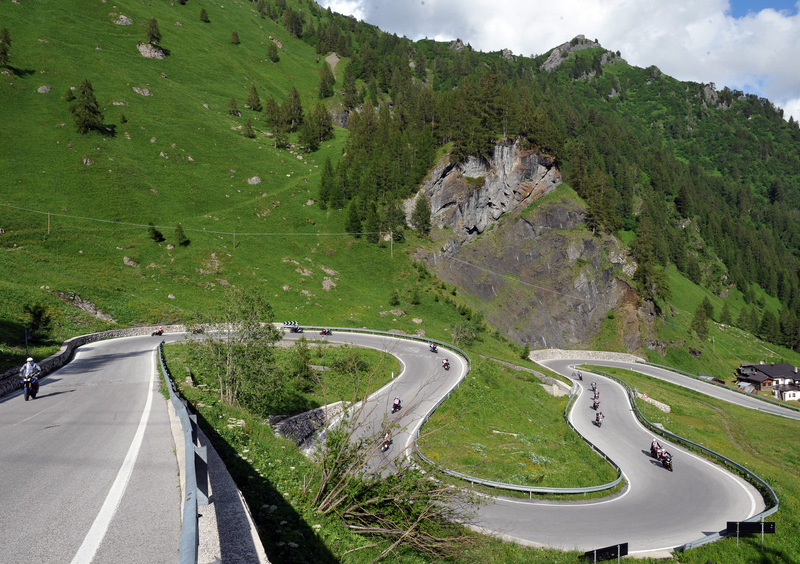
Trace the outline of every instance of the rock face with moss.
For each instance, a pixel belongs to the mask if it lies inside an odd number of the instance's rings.
[[[431,201],[435,239],[441,242],[440,249],[424,257],[444,281],[457,285],[474,305],[485,312],[486,317],[512,339],[535,348],[555,347],[566,348],[589,344],[607,318],[613,317],[619,332],[617,341],[630,351],[641,348],[640,330],[652,320],[638,308],[638,298],[627,282],[636,270],[636,264],[619,241],[610,235],[594,235],[585,227],[586,205],[566,186],[557,189],[561,175],[550,161],[534,154],[526,154],[513,145],[500,145],[491,164],[469,161],[463,167],[441,166],[423,189]],[[485,179],[481,187],[471,180],[481,176]],[[448,227],[454,235],[446,235]]]
[[[431,210],[434,220],[451,228],[463,242],[482,233],[502,216],[551,192],[561,183],[561,176],[552,159],[522,149],[518,143],[504,143],[497,145],[491,162],[471,157],[466,162],[457,164],[441,163],[435,168],[421,190],[431,203]]]

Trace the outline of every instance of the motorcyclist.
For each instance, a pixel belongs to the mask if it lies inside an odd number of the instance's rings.
[[[26,364],[21,367],[20,371],[20,375],[24,382],[24,377],[31,376],[32,378],[32,390],[34,394],[38,392],[39,387],[38,378],[41,373],[41,369],[39,365],[35,363],[33,357],[28,357],[26,360]]]
[[[398,410],[401,409],[401,401],[399,397],[397,397],[394,399],[393,406],[393,412]]]
[[[594,399],[599,399],[599,391],[596,390],[594,394]]]
[[[598,425],[598,427],[601,423],[604,416],[602,412],[598,412],[596,416],[596,422]]]
[[[578,378],[582,381],[582,374],[579,370],[577,373]]]
[[[442,358],[442,366],[445,368],[449,367],[449,360],[448,358],[444,358],[443,360]]]
[[[597,383],[593,381],[591,385],[592,390],[595,391],[596,391],[597,387],[596,384]]]
[[[430,352],[437,352],[438,348],[436,344],[433,343],[429,343],[429,348]]]
[[[599,400],[595,398],[593,403],[593,407],[596,411],[598,409],[600,402]]]

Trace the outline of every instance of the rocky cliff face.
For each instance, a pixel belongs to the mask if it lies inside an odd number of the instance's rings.
[[[429,180],[424,184],[422,192],[430,201],[433,218],[441,225],[446,225],[453,229],[460,241],[466,241],[484,232],[489,225],[497,221],[500,217],[553,191],[561,181],[561,175],[551,159],[522,149],[518,143],[504,143],[497,146],[490,162],[470,157],[466,162],[459,164],[440,163],[433,171]]]
[[[440,165],[423,188],[423,194],[430,198],[434,224],[440,227],[433,236],[441,243],[441,249],[424,257],[442,279],[478,299],[487,319],[520,344],[526,342],[533,348],[553,347],[568,348],[586,344],[595,334],[610,311],[620,306],[615,315],[623,315],[624,342],[630,352],[641,347],[640,327],[646,327],[635,294],[623,278],[634,275],[636,264],[616,239],[606,235],[592,235],[585,227],[585,205],[568,188],[557,190],[561,175],[550,160],[520,150],[515,145],[499,145],[491,163],[469,162],[462,166]],[[473,179],[485,177],[482,187]],[[453,229],[451,237],[445,228]]]

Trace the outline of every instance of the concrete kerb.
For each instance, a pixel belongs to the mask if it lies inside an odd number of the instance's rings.
[[[144,336],[149,335],[158,327],[154,326],[138,327],[112,330],[78,336],[65,341],[58,352],[37,363],[42,370],[42,378],[64,366],[71,360],[76,348],[92,342],[106,339],[135,336]],[[0,397],[21,388],[21,383],[19,377],[19,366],[0,373]],[[185,325],[161,326],[165,333],[185,332]]]

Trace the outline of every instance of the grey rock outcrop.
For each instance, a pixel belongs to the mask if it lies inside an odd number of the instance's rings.
[[[581,50],[593,48],[602,48],[600,44],[594,41],[588,40],[582,35],[577,35],[574,39],[569,42],[564,43],[553,49],[547,59],[541,66],[542,70],[552,71],[558,68],[567,59],[569,54]],[[601,61],[601,65],[622,60],[619,56],[607,50],[602,56]]]
[[[157,59],[162,59],[166,58],[166,54],[161,48],[155,45],[148,43],[140,43],[136,46],[141,55],[146,58]]]
[[[626,281],[635,273],[637,265],[620,242],[609,234],[593,234],[585,228],[586,206],[571,190],[559,190],[561,175],[550,158],[523,151],[515,144],[500,144],[490,163],[472,159],[461,165],[439,164],[419,194],[430,199],[434,224],[451,229],[454,234],[445,239],[438,235],[441,246],[437,251],[420,255],[446,283],[457,285],[461,291],[478,299],[487,319],[513,340],[532,346],[565,348],[588,344],[612,309],[623,334],[619,339],[631,352],[640,349],[643,337],[642,333],[655,318],[639,308],[637,295]]]
[[[422,194],[430,200],[433,222],[441,227],[446,226],[451,228],[462,243],[482,233],[502,216],[551,192],[561,183],[561,175],[551,159],[523,149],[518,142],[497,144],[491,162],[471,157],[461,164],[439,163],[423,186]],[[413,202],[406,210],[413,209]]]

